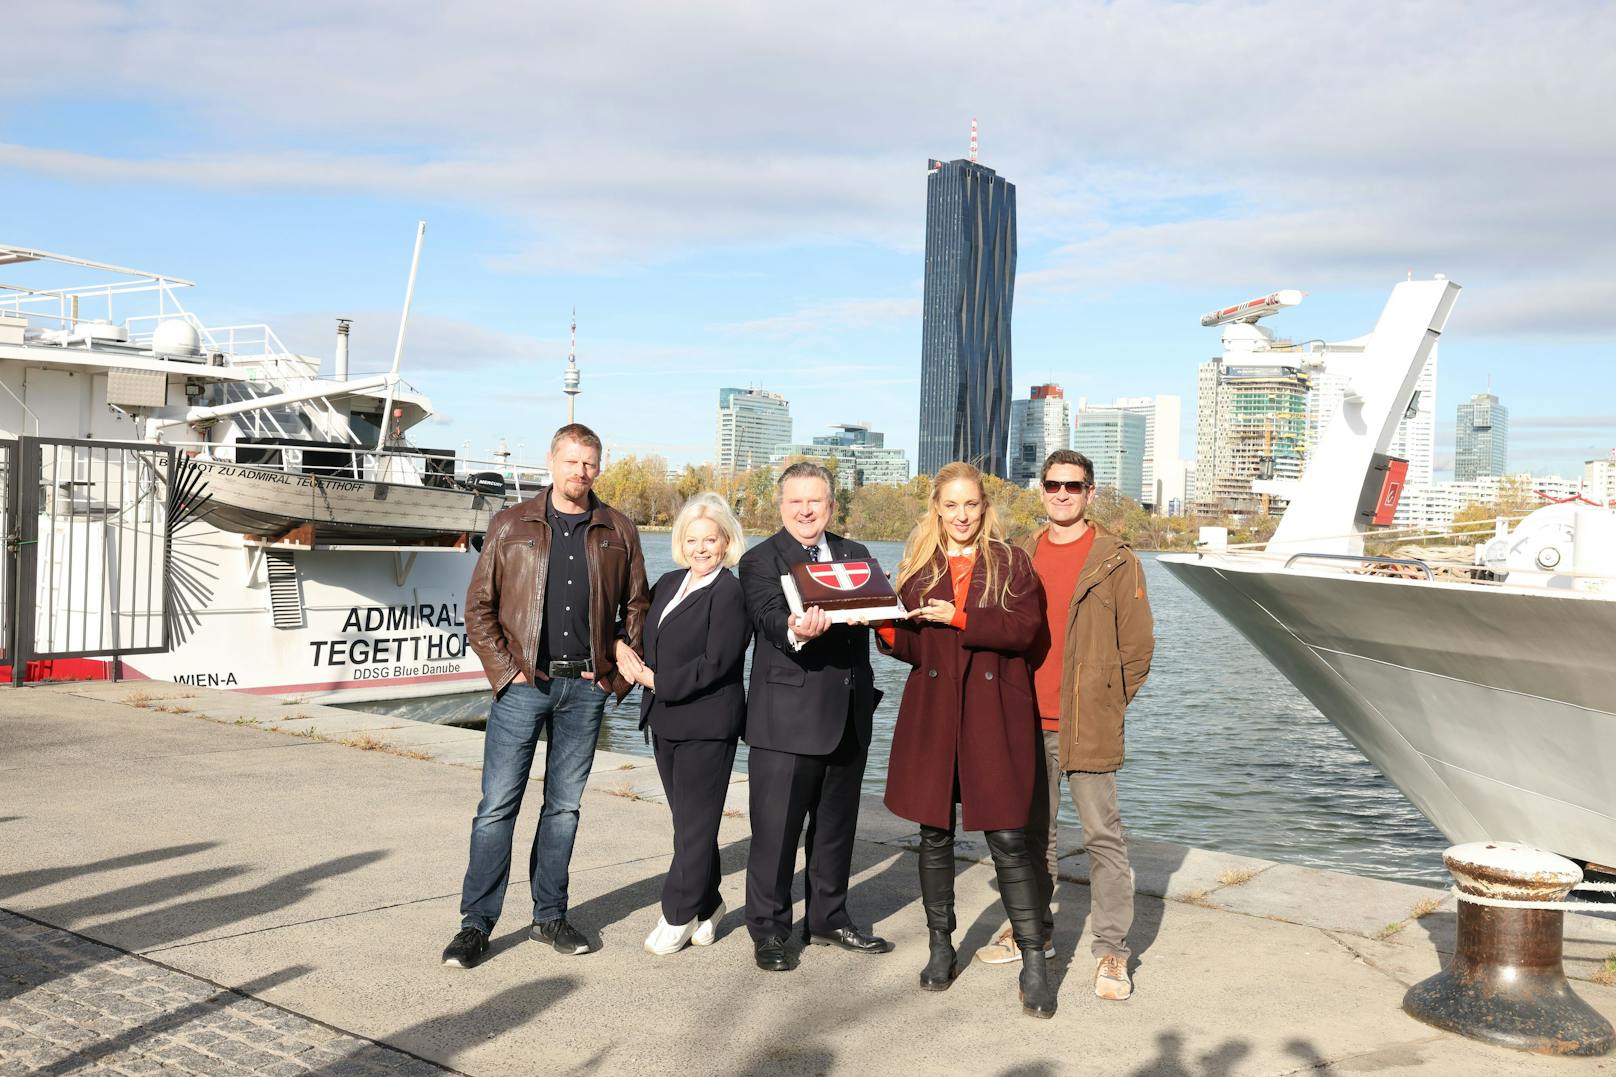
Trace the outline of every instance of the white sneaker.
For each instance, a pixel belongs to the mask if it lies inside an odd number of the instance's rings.
[[[700,921],[689,941],[696,946],[705,946],[710,945],[716,941],[719,924],[728,910],[722,900],[709,918]]]
[[[664,918],[659,916],[658,926],[646,937],[644,948],[653,955],[664,956],[676,953],[684,948],[691,940],[696,927],[695,919],[683,925],[669,925]]]

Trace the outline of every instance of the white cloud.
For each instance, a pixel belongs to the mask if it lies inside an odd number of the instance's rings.
[[[747,321],[713,326],[719,332],[775,337],[789,337],[836,333],[891,321],[918,320],[921,316],[921,301],[916,298],[876,298],[872,299],[847,299],[812,305],[788,313]]]
[[[1616,429],[1616,415],[1546,416],[1524,416],[1511,414],[1510,419],[1510,427],[1511,435],[1523,429],[1559,430],[1572,429],[1581,430],[1604,429]]]
[[[983,119],[983,159],[1017,182],[1024,251],[1053,244],[1053,256],[1022,259],[1022,287],[1038,291],[1262,279],[1318,286],[1386,283],[1411,268],[1494,290],[1496,302],[1467,304],[1467,327],[1498,333],[1606,334],[1616,330],[1616,223],[1606,206],[1616,169],[1616,129],[1589,111],[1616,96],[1616,23],[1598,3],[1517,8],[1440,2],[1426,4],[1072,3],[865,5],[827,15],[815,8],[621,2],[535,7],[468,0],[428,7],[293,0],[220,18],[208,5],[67,0],[8,13],[7,37],[17,55],[50,55],[51,63],[5,67],[0,88],[16,112],[65,95],[144,102],[185,134],[136,152],[97,152],[91,140],[0,148],[3,166],[70,179],[363,193],[471,205],[513,223],[509,249],[487,253],[496,266],[524,269],[615,269],[703,247],[873,243],[913,252],[921,246],[925,157],[962,155],[969,116]],[[787,317],[754,331],[797,332]]]

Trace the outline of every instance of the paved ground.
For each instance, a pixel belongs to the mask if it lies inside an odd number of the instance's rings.
[[[654,960],[639,945],[654,923],[672,832],[650,760],[601,755],[587,796],[572,881],[573,915],[598,945],[589,957],[565,958],[525,939],[526,879],[514,879],[490,961],[469,973],[441,968],[437,955],[454,930],[469,817],[477,797],[480,734],[178,686],[104,685],[0,692],[0,908],[0,972],[0,1072],[432,1072],[420,1059],[473,1074],[644,1073],[1280,1074],[1306,1071],[1616,1075],[1616,1061],[1519,1056],[1431,1030],[1400,1013],[1403,990],[1436,970],[1453,937],[1453,905],[1436,892],[1143,841],[1134,843],[1139,898],[1134,1001],[1104,1004],[1088,990],[1093,963],[1078,940],[1089,900],[1077,835],[1067,836],[1057,935],[1061,1012],[1049,1023],[1020,1017],[1012,970],[971,964],[947,994],[921,993],[913,981],[926,953],[909,826],[868,804],[855,861],[852,910],[898,944],[896,953],[874,959],[813,948],[787,976],[756,971],[738,911],[747,842],[745,818],[724,820],[724,892],[732,908],[717,946]],[[1616,925],[1601,918],[1569,917],[1567,949],[1578,992],[1608,1017],[1616,1016],[1616,989],[1589,982],[1616,953]],[[988,866],[961,864],[958,941],[966,953],[988,940],[1002,919]],[[517,833],[532,835],[536,793]]]
[[[271,986],[267,981],[232,990],[60,930],[0,910],[0,1074],[197,1074],[209,1077],[327,1075],[432,1075],[450,1071],[254,999],[251,991]]]

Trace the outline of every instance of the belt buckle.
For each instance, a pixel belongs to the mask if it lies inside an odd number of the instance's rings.
[[[593,672],[593,664],[591,659],[574,659],[552,660],[548,667],[548,675],[552,678],[578,678],[583,672]]]

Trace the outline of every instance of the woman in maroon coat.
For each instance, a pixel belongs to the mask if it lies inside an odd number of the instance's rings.
[[[936,473],[929,510],[908,538],[896,585],[911,618],[878,630],[884,650],[914,667],[905,688],[893,740],[885,801],[892,812],[921,824],[920,882],[930,935],[930,960],[919,976],[924,990],[946,990],[956,975],[953,855],[956,801],[962,806],[964,829],[985,831],[1004,903],[1023,962],[1020,984],[1024,1012],[1040,1017],[1053,1016],[1056,998],[1048,980],[1037,885],[1025,838],[1039,756],[1039,719],[1033,699],[1027,654],[1043,624],[1041,588],[1028,555],[1005,542],[1000,524],[985,495],[980,471],[966,463],[951,463]]]

